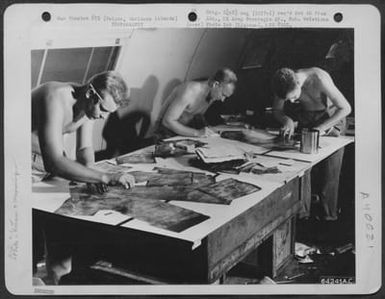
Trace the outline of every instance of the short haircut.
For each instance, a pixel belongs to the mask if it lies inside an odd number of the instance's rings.
[[[221,68],[223,69],[219,69],[212,77],[210,77],[209,81],[212,82],[216,81],[220,83],[236,83],[237,81],[237,77],[235,73],[229,68]]]
[[[282,99],[286,97],[288,93],[294,90],[296,86],[296,82],[295,73],[292,69],[288,68],[282,68],[277,70],[274,74],[272,78],[271,84],[273,93],[277,96]]]
[[[89,79],[88,84],[92,84],[96,90],[100,92],[100,91],[104,90],[111,94],[116,104],[120,105],[127,102],[128,98],[127,93],[128,95],[128,89],[126,84],[122,77],[118,72],[114,71],[106,71],[93,76]]]

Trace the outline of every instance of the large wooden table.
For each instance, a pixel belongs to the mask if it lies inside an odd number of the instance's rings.
[[[146,282],[189,283],[216,283],[235,265],[258,248],[258,264],[265,269],[273,278],[293,254],[294,248],[295,217],[299,211],[304,196],[309,196],[304,189],[304,174],[308,173],[313,166],[333,153],[353,141],[352,137],[321,137],[319,153],[313,155],[303,154],[296,151],[273,152],[261,147],[215,137],[201,140],[210,144],[224,143],[228,146],[235,146],[249,152],[260,154],[262,159],[280,160],[284,161],[289,158],[295,160],[291,166],[280,166],[281,173],[260,175],[242,173],[238,175],[218,174],[217,181],[231,177],[259,186],[261,190],[252,194],[236,199],[229,205],[224,205],[179,201],[172,201],[168,203],[192,210],[209,216],[209,219],[178,233],[154,227],[147,223],[116,212],[101,211],[93,216],[71,217],[61,216],[53,213],[70,196],[68,181],[57,179],[33,184],[33,208],[36,217],[43,217],[54,224],[76,227],[76,244],[79,248],[73,258],[74,270],[79,265],[89,265],[100,259],[108,261],[113,268],[119,269],[124,273],[133,273],[147,278]],[[132,170],[150,171],[156,166],[182,170],[201,171],[188,165],[189,156],[182,156],[177,158],[157,159],[156,164],[132,164]],[[150,146],[137,152],[153,152],[154,147]]]

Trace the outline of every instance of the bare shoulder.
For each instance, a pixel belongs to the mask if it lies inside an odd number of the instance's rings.
[[[71,101],[72,97],[71,93],[72,89],[71,85],[67,83],[57,82],[48,82],[38,87],[38,88],[32,92],[36,92],[36,94],[40,99],[40,101],[46,105],[52,106],[61,105],[59,106],[66,105],[66,102]]]
[[[318,67],[313,67],[309,69],[311,74],[314,79],[322,82],[327,81],[329,81],[331,78],[328,72]]]
[[[48,82],[43,84],[36,88],[32,92],[32,100],[35,112],[36,111],[42,118],[44,114],[48,118],[60,118],[65,116],[71,108],[72,104],[72,87],[69,83],[55,82]]]
[[[181,97],[182,97],[187,101],[192,99],[200,94],[202,90],[202,86],[201,82],[193,81],[188,81],[190,82],[186,82],[180,85],[179,93]]]
[[[202,81],[189,81],[185,83],[191,88],[194,89],[201,89],[204,84]]]
[[[202,82],[196,81],[189,81],[185,83],[184,82],[185,89],[189,92],[195,93],[199,93],[202,89]]]

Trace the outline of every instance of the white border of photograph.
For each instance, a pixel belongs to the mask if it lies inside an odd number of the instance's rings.
[[[380,12],[372,5],[306,5],[302,4],[268,5],[202,4],[88,4],[15,4],[6,9],[4,16],[4,146],[5,172],[4,180],[5,192],[5,280],[8,291],[14,294],[112,294],[116,295],[153,294],[355,294],[373,293],[381,286],[381,98],[380,81]],[[31,49],[50,47],[58,48],[63,47],[99,46],[114,45],[118,37],[123,44],[135,28],[162,28],[227,28],[276,28],[280,27],[307,28],[354,28],[355,101],[356,193],[356,283],[349,285],[237,285],[103,286],[32,286],[31,177],[31,128],[31,93]],[[296,17],[282,14],[280,18],[274,17],[267,21],[260,17],[253,20],[232,20],[230,11],[236,11],[239,16],[244,12],[256,12],[262,16],[277,16],[279,11],[303,12]],[[42,21],[41,14],[46,11],[50,12],[52,17],[50,22]],[[339,11],[343,14],[343,21],[337,24],[332,17]],[[187,15],[194,10],[198,17],[195,22],[189,22]]]

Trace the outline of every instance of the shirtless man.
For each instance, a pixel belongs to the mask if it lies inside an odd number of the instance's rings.
[[[321,135],[330,135],[337,136],[344,132],[344,118],[351,113],[351,108],[348,102],[341,92],[337,89],[328,73],[319,68],[314,67],[305,69],[294,70],[286,68],[279,69],[274,75],[272,79],[272,88],[275,95],[273,110],[274,116],[282,125],[282,133],[291,137],[296,127],[309,128],[319,130]],[[322,207],[324,220],[337,220],[338,209],[337,205],[338,199],[338,192],[339,178],[344,150],[343,148],[332,155],[317,166],[319,177],[314,177],[312,174],[312,179],[316,185]],[[309,212],[311,203],[307,203],[307,208],[305,204],[305,217]]]
[[[95,75],[86,84],[82,85],[73,83],[49,82],[39,86],[32,91],[32,165],[33,171],[45,172],[70,180],[89,183],[102,193],[107,190],[107,184],[120,184],[127,188],[133,187],[135,180],[131,175],[120,173],[106,173],[89,168],[94,162],[94,152],[92,146],[92,132],[93,120],[106,117],[109,113],[114,112],[122,101],[127,99],[127,86],[119,74],[110,71]],[[70,272],[72,263],[72,246],[75,242],[66,238],[73,238],[76,234],[68,233],[66,229],[56,224],[52,225],[46,223],[43,228],[46,242],[46,265],[48,276],[45,283],[52,284],[57,284],[62,276]],[[63,135],[77,131],[76,154],[76,162],[68,158],[64,155]]]
[[[106,117],[117,109],[119,105],[127,96],[127,88],[122,78],[115,72],[105,72],[93,76],[85,86],[73,83],[49,82],[39,86],[32,91],[32,139],[33,167],[70,180],[96,184],[99,192],[107,191],[107,184],[120,184],[127,188],[134,185],[134,180],[132,176],[121,173],[105,173],[90,168],[94,163],[94,153],[92,145],[92,136],[93,120]],[[76,162],[68,158],[64,155],[63,135],[76,131]]]
[[[203,116],[211,104],[215,101],[223,101],[232,95],[235,89],[237,78],[234,72],[227,68],[219,69],[212,77],[205,81],[192,81],[184,83],[176,87],[166,101],[167,104],[160,114],[160,118],[158,122],[158,137],[163,138],[170,137],[174,135],[178,135],[196,137],[206,137],[214,133],[206,126]]]
[[[273,78],[272,85],[275,96],[273,108],[275,118],[281,123],[284,134],[292,135],[296,126],[295,121],[302,127],[308,127],[319,130],[321,134],[326,134],[333,129],[341,130],[342,128],[336,127],[351,111],[351,107],[346,99],[334,84],[329,74],[321,69],[317,68],[300,69],[296,71],[286,68],[277,71]],[[296,113],[293,111],[289,112],[284,111],[285,102],[298,104]]]

